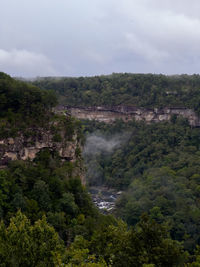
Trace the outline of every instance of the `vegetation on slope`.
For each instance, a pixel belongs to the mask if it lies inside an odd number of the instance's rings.
[[[19,81],[14,80],[9,76],[4,73],[0,72],[0,133],[1,137],[11,137],[15,136],[20,130],[24,130],[23,131],[29,127],[40,126],[44,127],[49,122],[51,115],[51,108],[57,104],[57,100],[54,92],[50,90],[42,90],[32,85]]]
[[[59,103],[72,106],[95,106],[104,105],[108,106],[117,105],[127,105],[150,108],[151,107],[186,107],[191,108],[200,113],[200,75],[190,75],[171,76],[147,74],[132,74],[126,73],[122,74],[114,74],[107,76],[84,77],[76,78],[43,78],[35,81],[34,84],[43,89],[54,89],[58,95]]]
[[[194,258],[184,251],[182,244],[177,241],[172,241],[167,227],[157,223],[151,215],[143,215],[138,223],[133,228],[129,228],[125,223],[113,217],[100,214],[94,206],[89,195],[77,175],[73,171],[77,162],[63,162],[55,151],[51,151],[47,148],[38,153],[36,158],[32,161],[12,161],[7,168],[0,170],[0,215],[1,219],[0,230],[0,266],[123,266],[181,266],[185,263],[194,261],[191,266],[199,266],[199,247]],[[11,130],[14,122],[18,127],[18,131],[25,131],[29,127],[45,126],[45,121],[48,122],[52,120],[51,108],[55,102],[48,103],[49,93],[23,83],[14,81],[8,76],[2,73],[0,77],[1,91],[0,95],[2,102],[8,103],[1,106],[1,117],[0,124],[1,128],[0,137],[2,139],[13,134]],[[65,126],[69,128],[69,133],[75,131],[76,127],[81,128],[70,119]],[[134,124],[129,127],[141,128]],[[64,119],[57,116],[58,121]],[[8,133],[5,137],[5,128]],[[50,99],[56,99],[51,95]],[[116,131],[112,127],[110,131]],[[63,126],[62,122],[59,127]]]
[[[103,136],[109,140],[114,139],[116,134],[123,136],[127,136],[127,140],[123,142],[110,153],[103,150],[96,154],[86,154],[86,161],[89,170],[94,165],[98,175],[94,176],[89,171],[87,179],[90,185],[98,185],[100,181],[109,187],[114,187],[119,190],[124,190],[125,192],[117,204],[116,214],[123,219],[130,225],[135,225],[139,220],[141,215],[145,212],[159,223],[165,223],[170,231],[173,238],[184,242],[185,248],[191,250],[199,243],[200,231],[199,219],[200,217],[200,196],[199,192],[200,186],[200,129],[190,127],[185,119],[180,118],[175,120],[174,119],[170,122],[159,123],[147,125],[142,122],[137,122],[133,121],[125,124],[121,121],[117,121],[111,125],[90,121],[84,122],[85,126],[85,132]]]

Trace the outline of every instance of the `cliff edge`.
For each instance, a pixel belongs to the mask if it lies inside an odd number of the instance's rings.
[[[134,119],[137,121],[144,121],[147,123],[157,122],[168,121],[174,116],[180,117],[181,116],[188,120],[189,124],[193,127],[200,127],[200,118],[192,109],[176,107],[166,107],[161,109],[155,108],[149,109],[145,108],[141,108],[130,106],[114,106],[108,107],[104,106],[82,107],[60,106],[57,107],[57,111],[65,111],[75,117],[79,119],[97,120],[98,121],[107,123],[111,123],[117,119],[121,119],[126,122]]]

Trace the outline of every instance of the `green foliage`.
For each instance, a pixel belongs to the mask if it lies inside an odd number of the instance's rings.
[[[200,160],[199,144],[200,128],[192,128],[183,122],[181,118],[176,118],[176,122],[167,122],[147,125],[141,122],[130,122],[126,124],[118,120],[110,126],[102,123],[84,121],[85,132],[99,134],[110,140],[117,134],[123,136],[128,136],[126,140],[109,154],[100,151],[97,155],[92,154],[86,155],[85,159],[89,170],[94,167],[98,176],[92,175],[96,172],[89,172],[87,178],[90,185],[98,185],[99,181],[110,187],[114,187],[125,192],[117,203],[116,211],[116,215],[124,219],[130,225],[135,225],[143,212],[147,212],[150,216],[158,222],[167,224],[171,233],[172,238],[183,242],[186,249],[192,251],[199,242],[200,192],[200,168],[199,164]]]
[[[63,239],[70,242],[76,233],[76,228],[78,229],[78,217],[80,214],[84,214],[86,218],[83,224],[81,223],[82,230],[87,236],[88,229],[86,229],[86,225],[91,216],[97,215],[97,213],[88,194],[82,185],[80,179],[72,176],[72,171],[75,167],[71,162],[64,164],[56,158],[53,158],[50,152],[46,150],[38,154],[38,155],[34,163],[28,162],[12,162],[8,168],[0,171],[0,197],[1,208],[0,212],[1,218],[7,221],[12,217],[19,208],[25,213],[27,217],[33,221],[40,219],[43,214],[46,214],[48,220],[55,228]],[[77,220],[77,226],[73,228],[73,220]],[[51,162],[51,167],[49,166],[49,162]]]
[[[105,225],[98,228],[96,230],[89,241],[80,236],[76,238],[73,244],[72,244],[67,252],[68,261],[79,265],[83,260],[87,263],[92,256],[94,262],[100,260],[103,258],[108,266],[114,266],[118,267],[125,266],[129,267],[140,266],[183,266],[183,263],[187,261],[187,253],[184,252],[181,244],[176,241],[171,240],[164,226],[158,224],[153,220],[149,219],[145,214],[141,219],[137,226],[133,229],[128,230],[127,225],[119,220],[115,225]]]
[[[65,258],[66,257],[65,261],[69,262],[67,266],[88,266],[100,267],[107,266],[103,259],[96,259],[98,258],[94,255],[91,255],[89,252],[89,242],[86,240],[81,236],[76,236],[76,237],[73,243],[67,251],[66,254]]]
[[[5,223],[1,222],[0,229],[0,262],[1,262],[0,266],[54,266],[61,264],[61,257],[64,251],[64,245],[55,231],[54,228],[49,225],[48,224],[45,217],[37,221],[32,225],[25,215],[24,216],[21,212],[17,212],[16,216],[11,218],[9,225],[6,228]]]
[[[191,129],[186,121],[173,116],[170,123],[147,125],[143,123],[130,122],[125,125],[121,120],[109,126],[95,122],[85,123],[85,134],[97,129],[107,136],[126,133],[126,140],[109,154],[99,153],[95,159],[91,158],[86,159],[97,165],[103,183],[109,186],[114,186],[118,189],[128,189],[117,205],[116,213],[134,227],[128,227],[125,223],[110,216],[104,216],[98,212],[75,170],[79,162],[62,162],[57,153],[48,149],[43,149],[33,161],[14,161],[5,169],[0,169],[0,216],[2,220],[0,226],[0,266],[120,266],[185,266],[188,254],[184,252],[182,244],[171,239],[169,232],[173,239],[183,241],[185,247],[191,251],[199,241],[200,166],[199,129]],[[169,77],[161,75],[150,75],[112,74],[114,75],[89,78],[44,79],[36,82],[40,87],[56,90],[60,100],[69,105],[137,105],[146,107],[183,106],[194,108],[199,112],[199,90],[200,80],[198,75],[189,76]],[[54,137],[54,142],[62,142],[73,141],[74,137],[79,141],[83,141],[82,127],[78,121],[70,117],[56,115],[52,116],[51,109],[56,103],[55,97],[51,91],[41,90],[32,85],[16,81],[4,73],[0,73],[0,138],[16,136],[21,132],[27,138],[38,134],[32,130],[41,127],[50,131]],[[199,246],[197,248],[195,256],[190,258],[192,266],[199,266]],[[75,152],[78,160],[81,161],[81,152],[78,147]],[[90,184],[98,182],[91,177]],[[140,218],[142,212],[147,212],[150,216],[144,215]]]
[[[195,267],[199,267],[200,265],[200,246],[197,246],[195,252],[195,260],[193,261],[191,265],[188,266]]]
[[[14,161],[5,169],[0,169],[0,217],[7,224],[19,209],[33,222],[41,219],[43,215],[46,215],[48,221],[56,230],[66,243],[70,243],[73,239],[79,226],[78,217],[83,213],[85,217],[84,223],[81,223],[81,231],[87,235],[89,231],[84,224],[97,213],[86,190],[82,185],[78,173],[74,171],[81,163],[81,153],[77,146],[76,156],[79,162],[62,161],[57,152],[51,149],[45,148],[39,152],[33,162],[29,161]],[[13,79],[4,73],[0,73],[0,114],[0,139],[16,136],[23,136],[25,141],[30,138],[34,142],[41,139],[40,135],[47,130],[53,137],[53,142],[65,143],[76,138],[81,142],[82,134],[82,128],[79,122],[73,118],[53,114],[51,110],[56,103],[55,95],[51,91],[41,90],[34,86]],[[74,220],[78,222],[74,225]],[[95,218],[94,222],[99,219]]]
[[[1,72],[0,75],[0,136],[7,137],[16,136],[19,131],[25,129],[29,126],[42,125],[43,126],[48,123],[52,107],[56,105],[57,101],[54,92],[50,90],[41,90],[35,86],[28,84],[24,82],[14,80],[9,76]]]
[[[1,117],[7,116],[8,111],[12,113],[16,113],[23,114],[25,117],[34,118],[34,116],[42,116],[45,111],[53,107],[56,103],[56,99],[53,91],[49,91],[41,90],[34,86],[21,81],[17,81],[8,76],[1,73],[0,78],[0,93],[2,101],[0,101],[1,104],[0,109]]]
[[[194,157],[194,153],[199,151],[199,129],[192,129],[187,125],[183,125],[181,119],[177,119],[177,123],[173,124],[167,122],[148,125],[142,122],[135,122],[133,121],[125,124],[121,121],[117,121],[109,126],[103,123],[84,121],[84,127],[85,133],[93,133],[108,138],[112,141],[112,137],[116,135],[124,137],[121,141],[121,145],[116,148],[109,155],[100,151],[96,156],[92,153],[86,156],[86,162],[95,163],[97,169],[102,170],[102,179],[105,184],[109,186],[114,186],[119,189],[126,188],[131,182],[133,178],[144,173],[144,171],[151,167],[160,167],[164,165],[168,165],[174,169],[182,168],[181,164],[189,164],[193,157],[195,169],[198,168],[197,159],[198,156]],[[92,184],[96,184],[94,180]]]
[[[200,75],[188,75],[170,76],[150,74],[137,74],[123,73],[115,74],[105,76],[85,77],[75,78],[71,77],[58,79],[50,78],[43,78],[32,83],[43,89],[52,89],[56,91],[60,103],[71,106],[97,106],[102,105],[106,106],[119,105],[127,105],[143,107],[174,107],[190,107],[200,113],[199,105],[200,101]]]

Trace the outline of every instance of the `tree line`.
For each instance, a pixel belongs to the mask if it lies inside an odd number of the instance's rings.
[[[125,153],[130,153],[129,164],[126,168],[134,162],[140,161],[135,175],[131,173],[125,184],[123,181],[123,175],[119,176],[117,186],[130,187],[130,191],[135,189],[134,181],[140,189],[146,188],[151,184],[156,201],[152,203],[144,203],[148,198],[147,194],[142,200],[140,193],[136,199],[130,199],[130,195],[124,196],[124,201],[118,203],[120,213],[120,207],[125,207],[125,214],[121,215],[129,224],[113,216],[101,214],[95,207],[86,189],[81,183],[79,175],[73,171],[81,159],[80,150],[76,162],[63,162],[56,151],[49,150],[48,148],[41,150],[33,161],[13,161],[5,168],[0,170],[0,266],[97,266],[184,266],[199,266],[200,251],[199,247],[189,251],[177,240],[173,240],[170,225],[174,212],[168,193],[165,187],[167,181],[173,190],[178,191],[179,206],[183,200],[184,194],[186,201],[193,200],[191,207],[198,204],[198,148],[198,132],[192,132],[189,126],[182,121],[176,125],[162,124],[161,128],[151,128],[134,123],[126,126],[119,121],[108,130],[105,125],[96,126],[101,130],[115,132],[119,126],[122,132],[127,126],[135,130],[129,142],[138,140],[138,145],[133,155],[130,150]],[[7,129],[6,138],[15,133],[8,131],[12,127],[12,123],[16,122],[22,134],[32,127],[41,127],[41,122],[45,117],[47,122],[55,119],[50,111],[55,102],[46,103],[49,93],[21,82],[17,82],[1,72],[0,79],[1,89],[0,94],[1,100],[8,104],[1,105],[1,129]],[[65,127],[69,134],[67,138],[71,138],[73,133],[78,131],[81,139],[81,126],[70,118],[63,123],[64,118],[57,115],[58,127]],[[145,142],[148,133],[155,142],[159,138],[161,146],[158,154]],[[134,219],[139,214],[135,212],[138,206],[137,200],[147,208],[142,216]],[[120,148],[115,158],[117,164],[122,158],[124,148]],[[181,234],[183,215],[184,210],[181,209],[179,230]],[[161,166],[158,159],[161,155],[166,167]],[[199,216],[191,210],[191,218],[195,220]],[[189,233],[185,230],[184,240],[190,239]],[[194,170],[190,169],[190,156],[194,165]],[[5,132],[0,131],[0,139],[5,138]],[[60,142],[62,137],[55,135],[56,142]],[[174,144],[178,153],[174,155],[172,148]],[[41,120],[36,115],[35,107],[39,107],[37,115],[41,115]],[[184,158],[184,150],[178,150],[181,145],[185,148],[186,153]],[[173,160],[182,152],[182,154],[178,161]],[[166,142],[165,130],[170,136]],[[85,124],[85,131],[89,131],[89,126]],[[167,222],[163,218],[168,212]],[[176,128],[175,135],[170,131]],[[136,151],[139,157],[134,158]],[[145,151],[146,143],[149,150]],[[162,153],[169,150],[170,154]],[[184,130],[180,139],[179,134]],[[167,206],[163,205],[168,200]],[[151,213],[147,207],[151,207]],[[149,158],[153,159],[148,163]],[[163,199],[158,197],[163,195]]]
[[[171,76],[151,74],[114,73],[114,74],[105,76],[83,77],[78,78],[74,77],[52,78],[54,77],[41,78],[33,82],[33,84],[43,89],[53,90],[56,92],[60,104],[75,106],[95,106],[104,105],[108,106],[119,105],[126,105],[149,108],[154,107],[160,108],[167,107],[185,107],[194,109],[198,113],[200,113],[200,76],[195,74],[193,75],[183,75]]]

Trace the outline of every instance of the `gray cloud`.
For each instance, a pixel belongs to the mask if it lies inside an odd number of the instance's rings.
[[[0,49],[0,70],[7,72],[11,72],[13,74],[11,75],[19,76],[23,74],[23,75],[31,77],[33,76],[52,75],[57,75],[56,71],[52,68],[50,60],[45,56],[43,54],[39,54],[25,50],[20,50],[14,49],[10,51],[5,51],[7,50]]]
[[[173,74],[180,73],[198,73],[200,68],[200,16],[199,12],[200,4],[198,0],[189,1],[185,0],[167,0],[163,1],[157,0],[52,0],[2,0],[0,12],[0,69],[14,75],[28,76],[45,75],[86,75],[103,74],[115,72],[147,72]]]

